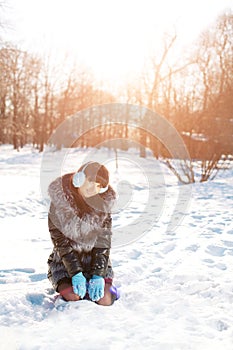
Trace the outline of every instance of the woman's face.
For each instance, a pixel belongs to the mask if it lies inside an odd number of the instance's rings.
[[[98,194],[101,188],[101,184],[93,181],[88,180],[88,178],[87,177],[84,183],[79,189],[80,192],[83,197],[89,198]]]

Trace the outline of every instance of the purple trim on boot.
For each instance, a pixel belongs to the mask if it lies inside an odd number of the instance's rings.
[[[112,295],[113,294],[115,296],[115,300],[118,300],[120,297],[120,293],[117,287],[113,285],[110,287],[110,291]]]

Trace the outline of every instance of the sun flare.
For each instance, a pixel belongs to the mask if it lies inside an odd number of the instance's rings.
[[[104,0],[98,1],[81,1],[77,0],[57,1],[53,0],[47,1],[33,2],[22,0],[20,1],[25,3],[25,9],[27,3],[27,11],[28,15],[21,24],[21,28],[26,33],[30,27],[33,34],[30,44],[36,46],[41,50],[55,49],[60,54],[65,53],[90,67],[98,79],[109,79],[115,81],[125,79],[129,76],[139,72],[142,68],[145,58],[154,42],[158,39],[165,22],[169,22],[169,16],[166,12],[166,7],[160,4],[159,11],[156,2],[146,1],[126,1],[120,0],[116,2]]]
[[[39,33],[43,29],[43,42],[42,45],[45,45],[45,37],[49,45],[55,47],[59,52],[64,52],[89,66],[99,78],[116,80],[140,70],[143,64],[145,55],[148,45],[147,39],[149,31],[149,26],[146,24],[148,19],[142,16],[142,6],[136,6],[131,1],[123,3],[119,2],[114,8],[108,1],[95,2],[87,3],[83,2],[81,6],[79,1],[69,1],[70,6],[68,8],[64,6],[64,2],[48,2],[49,8],[45,13],[43,6],[43,2],[38,6],[38,10],[43,18],[43,28],[41,28],[41,23],[33,23]],[[54,12],[53,16],[49,15]]]
[[[53,49],[61,56],[65,54],[73,58],[78,62],[83,63],[92,70],[97,79],[110,80],[117,82],[141,71],[145,60],[158,44],[164,32],[175,28],[179,38],[184,41],[193,40],[204,26],[208,24],[219,12],[221,3],[217,0],[209,0],[190,3],[181,1],[164,0],[160,2],[152,0],[120,0],[116,1],[102,0],[97,1],[93,0],[48,0],[35,1],[23,0],[10,0],[14,5],[16,13],[17,33],[21,33],[21,41],[27,41],[27,46],[40,52]],[[230,0],[224,0],[227,4]]]

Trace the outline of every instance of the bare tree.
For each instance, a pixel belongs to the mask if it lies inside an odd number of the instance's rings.
[[[233,88],[233,51],[232,49],[233,19],[232,15],[225,14],[219,17],[214,27],[202,33],[196,47],[197,48],[196,55],[193,51],[191,56],[195,58],[195,63],[191,66],[193,71],[192,75],[196,80],[194,83],[196,87],[194,105],[187,109],[186,128],[184,138],[190,152],[191,157],[191,161],[188,165],[191,169],[200,168],[194,172],[199,175],[190,177],[190,182],[199,181],[203,182],[214,178],[221,169],[225,169],[231,166],[231,162],[233,150],[232,146],[233,136],[233,125],[231,117],[233,110],[232,96]],[[168,166],[176,175],[179,178],[175,165],[170,162],[166,162]]]

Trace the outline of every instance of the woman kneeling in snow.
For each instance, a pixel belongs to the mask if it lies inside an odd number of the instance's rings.
[[[75,173],[70,173],[58,178],[51,183],[48,190],[51,202],[48,218],[49,229],[54,248],[48,260],[49,271],[48,272],[48,277],[56,291],[59,292],[66,301],[77,301],[81,299],[89,299],[101,305],[111,305],[118,297],[117,289],[112,285],[113,273],[110,260],[111,236],[112,235],[111,228],[111,209],[115,199],[115,192],[109,184],[109,174],[107,169],[102,165],[96,162],[90,162],[85,164]]]

